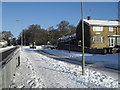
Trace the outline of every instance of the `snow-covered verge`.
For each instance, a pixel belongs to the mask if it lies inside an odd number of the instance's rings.
[[[16,46],[6,46],[8,47],[3,47],[1,48],[0,46],[0,53],[2,53],[2,52],[12,48]]]
[[[45,58],[43,59],[47,61],[47,63],[51,63],[48,65],[53,67],[48,69],[50,69],[66,74],[60,77],[63,78],[65,78],[66,77],[70,79],[71,79],[72,82],[68,82],[70,83],[75,82],[76,86],[77,84],[79,88],[83,88],[83,87],[81,87],[79,86],[84,86],[85,89],[86,88],[118,88],[118,80],[116,80],[113,78],[109,76],[102,74],[98,71],[91,70],[87,68],[86,67],[85,73],[86,74],[82,75],[82,71],[81,66],[77,65],[69,64],[65,62],[61,61],[58,61],[54,59],[49,58],[40,54],[40,57]],[[74,85],[70,86],[69,85],[66,87],[67,86],[62,87],[64,88],[68,88],[67,87],[69,88],[69,87],[74,88]],[[60,81],[60,83],[64,83],[66,82],[64,81]],[[57,78],[55,79],[59,79],[59,80],[61,79]],[[56,81],[55,83],[57,83]],[[67,84],[63,84],[65,85]]]
[[[118,79],[108,76],[110,75],[103,74],[98,71],[93,70],[88,68],[85,68],[85,73],[86,74],[82,75],[82,70],[80,65],[71,64],[66,62],[51,58],[50,58],[46,56],[36,52],[37,51],[32,49],[26,48],[21,52],[22,59],[21,60],[21,65],[18,69],[15,75],[13,83],[11,86],[12,87],[22,88],[23,87],[39,88],[43,87],[44,88],[118,88]]]
[[[86,63],[92,63],[101,65],[107,67],[118,69],[118,65],[119,63],[118,62],[120,53],[112,54],[108,54],[104,55],[100,54],[93,54],[85,53],[85,57]],[[82,53],[80,52],[70,51],[70,52],[66,50],[62,50],[52,49],[46,49],[43,51],[56,55],[63,56],[74,59],[80,61],[82,60]],[[39,46],[38,50],[40,48]]]

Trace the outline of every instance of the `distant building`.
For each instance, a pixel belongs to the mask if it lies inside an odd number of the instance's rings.
[[[64,36],[62,37],[57,40],[57,44],[66,44],[69,45],[67,44],[71,45],[69,44],[73,45],[77,45],[78,43],[76,40],[76,33],[73,33],[75,34]]]
[[[76,37],[76,33],[75,33],[71,35],[64,36],[58,39],[59,40],[65,42],[63,41],[68,41],[72,39],[75,39]]]
[[[2,40],[2,32],[0,32],[0,40]]]
[[[119,21],[115,21],[99,20],[90,20],[90,18],[89,16],[87,20],[85,19],[84,18],[84,23],[85,39],[85,45],[86,47],[95,48],[100,48],[111,47],[120,46],[120,23]],[[77,27],[76,32],[76,38],[78,41],[82,41],[82,22],[80,21]]]
[[[7,46],[8,42],[4,40],[3,41],[2,32],[0,32],[0,47],[4,47]]]

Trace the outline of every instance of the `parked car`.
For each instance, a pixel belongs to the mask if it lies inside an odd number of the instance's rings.
[[[57,49],[57,46],[52,46],[49,48],[53,49]]]
[[[34,42],[30,44],[30,48],[36,48],[36,46],[35,42]]]

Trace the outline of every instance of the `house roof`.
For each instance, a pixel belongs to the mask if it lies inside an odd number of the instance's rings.
[[[90,25],[94,25],[105,26],[116,26],[120,25],[120,21],[114,21],[102,20],[90,20],[84,19],[84,23],[85,22]]]

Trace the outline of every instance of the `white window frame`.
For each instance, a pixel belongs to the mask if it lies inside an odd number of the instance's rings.
[[[110,37],[109,40],[109,45],[110,47],[114,47],[115,45],[115,40],[116,42],[115,37]]]
[[[103,36],[94,36],[93,39],[93,43],[104,43],[104,41]]]
[[[113,27],[109,27],[109,32],[114,32],[114,28]]]
[[[103,26],[93,26],[93,31],[97,31],[102,32],[103,30]]]
[[[120,37],[117,37],[117,45],[120,45]]]

